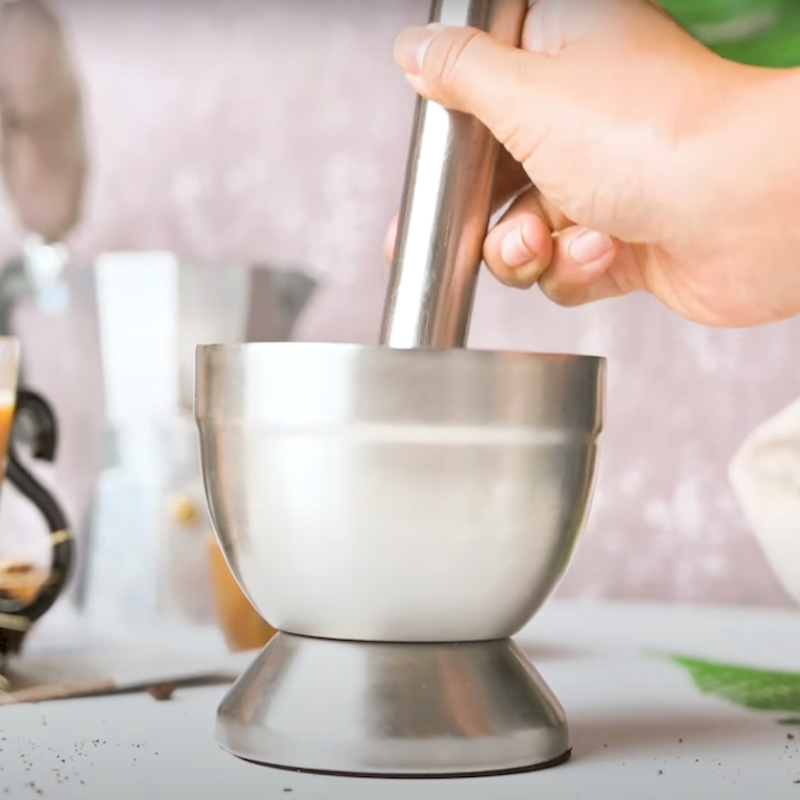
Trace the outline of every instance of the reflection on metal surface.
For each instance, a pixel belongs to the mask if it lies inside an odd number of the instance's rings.
[[[498,149],[496,141],[486,128],[474,118],[421,99],[417,103],[398,228],[397,241],[387,296],[381,336],[382,344],[399,348],[464,346],[467,336],[484,241],[490,217]],[[496,39],[514,45],[519,43],[527,0],[434,0],[430,20],[454,26],[466,25],[490,32]]]
[[[555,762],[570,754],[565,713],[542,679],[510,640],[476,644],[364,644],[305,638],[279,633],[229,692],[218,711],[217,736],[221,746],[239,757],[283,767],[320,772],[412,776],[465,775],[522,770]]]
[[[274,627],[291,633],[353,640],[437,642],[487,640],[513,635],[525,624],[551,593],[566,569],[583,526],[593,488],[598,440],[602,427],[605,361],[597,358],[494,353],[466,350],[413,350],[292,343],[198,348],[196,406],[206,493],[214,526],[231,569],[262,616]]]

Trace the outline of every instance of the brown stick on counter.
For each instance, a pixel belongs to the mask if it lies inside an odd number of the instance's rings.
[[[109,693],[116,690],[116,685],[112,679],[93,679],[92,680],[71,682],[60,685],[42,685],[5,693],[0,693],[0,705],[5,705],[42,702],[51,700],[66,699]]]

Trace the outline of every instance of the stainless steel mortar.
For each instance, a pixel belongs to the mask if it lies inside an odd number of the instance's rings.
[[[315,344],[258,344],[198,347],[195,404],[207,499],[222,551],[242,588],[266,620],[280,631],[231,689],[218,709],[218,743],[236,756],[271,766],[325,773],[415,777],[477,775],[536,769],[564,762],[571,752],[564,709],[511,638],[529,621],[561,580],[582,530],[591,499],[603,413],[605,365],[603,358],[475,351],[464,348],[484,238],[489,221],[497,147],[489,133],[475,120],[420,100],[415,123],[380,347]],[[510,44],[517,44],[527,3],[522,0],[434,0],[431,20],[482,28]]]

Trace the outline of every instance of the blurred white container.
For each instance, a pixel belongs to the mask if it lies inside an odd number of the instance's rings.
[[[258,327],[258,339],[286,340],[317,284],[304,273],[219,264],[182,264],[169,252],[105,254],[94,267],[106,409],[103,422],[104,461],[96,484],[75,599],[86,615],[105,621],[140,624],[156,617],[176,617],[198,623],[212,623],[214,611],[207,561],[206,542],[211,526],[204,497],[198,446],[193,418],[194,354],[197,344],[243,342],[252,328]],[[258,326],[252,326],[251,308],[259,308]]]
[[[800,605],[800,399],[761,425],[748,437],[731,462],[729,476],[734,492],[759,544],[779,583],[792,600]]]

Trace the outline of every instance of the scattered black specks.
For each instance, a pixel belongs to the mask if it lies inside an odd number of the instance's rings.
[[[658,770],[658,775],[664,775],[663,770]]]
[[[794,734],[790,733],[787,733],[787,739],[790,740],[794,740],[795,738]]]
[[[683,742],[683,738],[679,738],[678,741],[679,744],[682,744]]]

